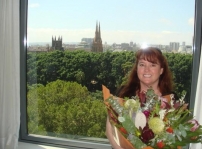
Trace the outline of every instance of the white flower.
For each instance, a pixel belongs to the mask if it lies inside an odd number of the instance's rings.
[[[159,111],[160,119],[163,120],[164,118],[166,113],[166,109],[162,109]]]
[[[170,110],[169,108],[168,113],[171,112],[175,111],[175,109],[173,108],[171,109]]]
[[[172,108],[174,105],[174,100],[173,101],[172,98],[170,102]]]
[[[146,126],[147,120],[145,114],[141,112],[138,112],[135,117],[135,118],[134,122],[136,127],[138,128],[141,127],[142,129]]]

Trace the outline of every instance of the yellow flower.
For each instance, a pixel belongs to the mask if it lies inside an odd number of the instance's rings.
[[[162,133],[165,127],[165,125],[163,121],[162,119],[161,121],[161,119],[157,117],[152,117],[154,118],[150,118],[148,122],[149,127],[153,132],[153,133],[158,135]]]
[[[135,130],[136,137],[137,135],[139,137],[141,134],[142,133],[138,130]]]

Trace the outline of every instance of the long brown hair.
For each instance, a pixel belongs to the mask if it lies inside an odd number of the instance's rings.
[[[159,63],[161,67],[162,69],[163,67],[163,72],[160,76],[159,81],[159,89],[163,96],[164,95],[173,91],[173,81],[172,74],[168,66],[168,63],[165,57],[162,53],[161,50],[155,47],[146,47],[148,48],[138,50],[135,55],[136,59],[135,63],[132,69],[127,82],[126,84],[121,90],[118,95],[120,97],[130,97],[136,94],[136,91],[140,91],[140,81],[137,74],[137,66],[140,59],[143,59],[153,63]]]

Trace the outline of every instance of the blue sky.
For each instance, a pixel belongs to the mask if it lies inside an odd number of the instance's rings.
[[[107,42],[107,44],[128,42],[132,41],[139,44],[145,43],[154,44],[163,44],[167,45],[171,42],[185,42],[190,45],[192,44],[192,40],[194,29],[194,9],[195,1],[191,0],[29,0],[28,9],[28,42],[51,42],[52,36],[62,36],[64,42],[80,42],[82,37],[89,38],[94,38],[95,32],[96,21],[100,22],[101,31],[101,35],[103,43]]]

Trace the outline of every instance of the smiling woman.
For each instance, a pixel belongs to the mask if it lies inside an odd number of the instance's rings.
[[[173,0],[168,2],[164,2],[157,0],[151,2],[145,1],[132,1],[128,0],[119,2],[115,6],[114,1],[101,0],[99,1],[90,0],[86,1],[54,1],[21,0],[21,40],[26,39],[29,43],[21,43],[21,95],[23,98],[21,102],[22,114],[21,140],[30,140],[41,143],[49,143],[55,145],[62,145],[71,148],[90,148],[95,149],[106,148],[111,148],[105,133],[106,125],[106,110],[103,104],[101,85],[104,84],[114,93],[125,81],[133,65],[136,60],[134,56],[145,41],[150,46],[162,49],[155,52],[162,55],[168,59],[168,64],[173,73],[173,78],[175,82],[176,93],[180,96],[185,89],[187,92],[187,101],[189,100],[191,79],[192,63],[192,40],[194,28],[187,23],[191,16],[194,16],[194,2],[180,3]],[[140,90],[145,90],[147,86],[153,86],[156,90],[157,94],[164,94],[164,90],[155,84],[159,81],[156,76],[163,76],[165,72],[169,75],[164,65],[163,60],[151,59],[145,55],[139,62],[137,66],[138,73],[142,86],[145,87]],[[103,52],[90,52],[97,42],[97,38],[103,48]],[[97,20],[101,21],[99,27],[95,26]],[[88,48],[78,45],[83,42]],[[177,49],[183,49],[181,54]],[[183,6],[183,10],[178,8]],[[105,8],[109,5],[109,9]],[[184,16],[180,16],[183,12]],[[126,16],[130,16],[129,20]]]
[[[138,77],[139,78],[141,82],[140,84],[142,87],[141,91],[146,91],[144,90],[151,86],[154,87],[154,86],[158,86],[159,78],[159,77],[163,72],[163,68],[161,68],[159,62],[155,63],[153,63],[143,60],[139,60],[137,71]]]
[[[146,47],[148,48],[141,49],[136,52],[136,61],[131,71],[126,84],[122,87],[117,95],[118,97],[131,99],[131,98],[135,97],[139,98],[140,103],[141,107],[142,107],[147,104],[146,96],[148,90],[151,89],[153,90],[155,94],[161,97],[164,96],[170,96],[170,94],[173,94],[173,98],[178,101],[178,98],[174,92],[173,91],[173,82],[171,73],[168,67],[168,64],[166,59],[160,50],[160,49],[153,47]],[[111,121],[109,117],[107,119],[106,129],[106,133],[109,140],[113,148],[120,149],[122,149],[123,146],[120,147],[117,143],[113,137],[113,128],[112,124],[110,124]],[[146,131],[145,128],[148,129],[146,125],[145,127],[142,127],[143,131]],[[146,143],[141,137],[140,139],[145,143]],[[157,131],[161,130],[159,127]],[[151,133],[148,130],[147,133]],[[153,137],[148,140],[154,138],[154,134]],[[139,139],[134,139],[137,140]]]
[[[141,87],[140,92],[145,91],[149,88],[147,87],[152,87],[156,92],[154,93],[158,94],[162,94],[161,93],[158,88],[159,82],[159,78],[162,74],[164,72],[164,68],[166,70],[168,70],[168,66],[167,62],[163,56],[160,50],[161,49],[151,48],[147,48],[142,50],[144,51],[142,52],[137,53],[137,62],[138,60],[137,69],[137,75],[140,81],[140,85]],[[165,80],[168,81],[169,83],[169,80]],[[161,78],[163,78],[162,76]]]
[[[130,97],[136,95],[137,92],[145,92],[148,88],[152,87],[154,90],[156,94],[161,95],[161,94],[165,95],[172,92],[174,88],[173,89],[173,84],[172,75],[168,66],[168,63],[166,59],[160,50],[160,49],[153,47],[146,47],[148,48],[138,50],[136,53],[136,61],[131,72],[127,83],[120,93],[119,94],[120,97],[126,97],[124,96]]]

